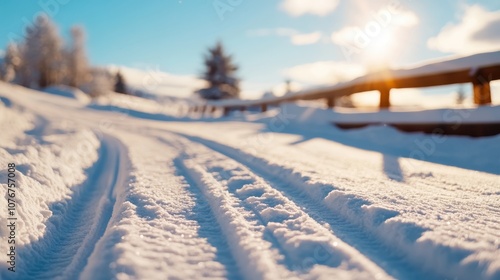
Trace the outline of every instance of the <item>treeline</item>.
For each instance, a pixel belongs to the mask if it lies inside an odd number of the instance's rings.
[[[0,63],[0,80],[15,83],[30,88],[41,89],[55,85],[65,85],[80,89],[92,96],[97,96],[105,94],[110,91],[127,94],[133,92],[128,89],[124,76],[119,72],[112,74],[108,68],[90,67],[85,47],[85,30],[80,26],[73,26],[70,31],[70,42],[65,42],[61,37],[57,27],[47,15],[39,15],[32,24],[26,27],[24,37],[19,42],[12,42],[8,45],[3,59]],[[231,98],[239,98],[240,92],[239,85],[240,81],[236,76],[237,67],[233,62],[231,56],[226,54],[223,44],[219,42],[214,47],[209,49],[204,58],[205,71],[201,77],[207,81],[207,86],[195,92],[204,99],[213,100]]]
[[[81,26],[71,27],[70,42],[66,44],[61,37],[55,24],[45,14],[37,17],[33,23],[26,28],[23,40],[18,42],[11,42],[7,47],[0,69],[0,80],[16,83],[29,88],[40,89],[55,85],[65,85],[80,89],[93,96],[101,95],[113,90],[118,86],[123,94],[127,92],[124,80],[120,73],[110,73],[106,68],[90,67],[87,57],[85,46],[85,32]]]

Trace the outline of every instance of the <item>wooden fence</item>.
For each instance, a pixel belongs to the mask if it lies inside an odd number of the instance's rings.
[[[498,52],[480,54],[428,64],[415,68],[383,71],[366,75],[347,82],[325,87],[314,88],[279,97],[256,100],[227,100],[207,102],[207,103],[194,106],[191,111],[201,112],[214,111],[221,108],[225,114],[232,110],[245,110],[249,108],[258,108],[262,111],[266,111],[269,106],[300,100],[314,100],[325,99],[327,107],[331,108],[335,106],[335,100],[340,97],[368,91],[379,91],[380,95],[379,108],[390,108],[390,95],[392,89],[417,88],[450,85],[454,84],[473,83],[474,103],[480,105],[491,104],[491,98],[490,81],[500,80],[500,51]]]

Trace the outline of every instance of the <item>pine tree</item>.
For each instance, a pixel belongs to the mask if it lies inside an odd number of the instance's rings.
[[[120,71],[118,71],[115,77],[115,83],[114,90],[115,92],[124,94],[128,94],[126,83],[124,78]]]
[[[21,63],[21,59],[19,53],[18,46],[13,43],[8,45],[3,61],[2,65],[0,65],[0,78],[5,81],[9,82],[14,81],[19,70]]]
[[[84,45],[85,41],[85,33],[83,28],[79,26],[76,26],[71,28],[72,44],[66,54],[67,58],[67,81],[68,85],[77,88],[81,87],[88,79],[89,74],[88,63],[87,59]]]
[[[60,83],[64,77],[64,70],[62,56],[62,41],[59,35],[56,27],[46,15],[39,15],[36,19],[33,25],[26,27],[26,38],[22,50],[23,68],[21,72],[25,75],[23,83],[27,86],[36,86],[41,88]]]
[[[222,45],[219,41],[214,48],[209,49],[209,53],[205,58],[205,63],[206,69],[202,78],[208,82],[208,87],[197,91],[197,92],[203,99],[213,100],[229,98],[238,98],[240,93],[239,84],[239,80],[235,77],[235,73],[239,67],[233,64],[231,56],[226,55]]]

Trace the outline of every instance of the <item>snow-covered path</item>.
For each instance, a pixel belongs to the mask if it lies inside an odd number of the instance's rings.
[[[16,273],[8,272],[3,261],[0,267],[0,279],[187,279],[287,279],[291,278],[306,279],[500,279],[500,181],[497,175],[393,156],[342,145],[332,140],[269,130],[260,122],[212,121],[156,121],[134,116],[133,110],[97,110],[71,99],[46,94],[0,83],[0,126],[6,133],[0,136],[1,169],[10,161],[18,165],[18,261]],[[0,228],[0,249],[6,250],[6,229]],[[5,211],[0,211],[0,222],[6,222]],[[499,138],[484,140],[485,145]],[[0,180],[6,181],[2,170]]]
[[[114,205],[114,199],[112,195],[115,186],[121,186],[125,183],[126,175],[126,163],[121,160],[123,153],[120,149],[121,145],[118,141],[108,136],[103,139],[98,159],[88,172],[88,178],[72,195],[64,204],[56,204],[52,208],[56,221],[47,221],[55,225],[54,229],[46,234],[43,240],[38,240],[39,248],[34,248],[39,254],[26,257],[26,269],[20,270],[20,274],[24,274],[26,278],[41,279],[76,279],[84,267],[95,245],[104,233],[112,213]]]

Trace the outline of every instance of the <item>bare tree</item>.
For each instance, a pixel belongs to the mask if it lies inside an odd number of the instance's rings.
[[[10,82],[14,80],[18,74],[19,68],[21,64],[21,60],[17,44],[10,43],[7,48],[3,61],[2,65],[0,65],[0,78],[5,81]]]
[[[89,69],[88,62],[85,49],[85,33],[83,27],[79,26],[74,26],[71,30],[71,34],[72,42],[70,47],[66,54],[67,58],[67,81],[68,85],[77,88],[81,87],[89,78]]]
[[[91,67],[89,70],[89,79],[80,87],[83,91],[88,93],[90,96],[94,97],[101,96],[105,95],[109,93],[113,90],[114,81],[114,77],[106,68]]]
[[[456,99],[456,104],[458,105],[462,105],[466,99],[466,96],[464,91],[463,86],[460,86],[457,92]]]
[[[62,41],[59,35],[56,27],[50,19],[45,15],[40,15],[31,26],[26,27],[26,38],[22,50],[23,69],[22,73],[27,76],[24,80],[26,86],[35,86],[43,88],[51,85],[60,83],[65,75],[64,67],[62,57]]]

